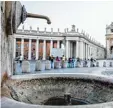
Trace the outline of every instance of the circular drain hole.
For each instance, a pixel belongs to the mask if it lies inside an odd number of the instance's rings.
[[[66,105],[84,105],[89,104],[89,103],[83,100],[72,98],[68,101],[66,100],[62,97],[53,97],[51,98],[50,98],[47,100],[46,101],[44,104],[45,105],[50,105],[54,106],[57,105],[61,106]]]

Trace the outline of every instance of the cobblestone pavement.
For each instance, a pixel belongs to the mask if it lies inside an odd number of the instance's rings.
[[[31,72],[29,73],[22,73],[22,70],[19,62],[18,64],[17,62],[16,67],[16,72],[14,72],[15,75],[28,74],[43,73],[90,73],[98,71],[96,70],[101,70],[101,73],[103,69],[103,74],[109,75],[113,75],[113,68],[109,68],[103,67],[104,68],[98,67],[93,67],[87,68],[89,67],[75,68],[68,68],[62,69],[64,68],[60,69],[55,69],[40,71],[35,71],[35,61],[30,61],[30,68]],[[108,73],[105,72],[106,70],[107,72]]]

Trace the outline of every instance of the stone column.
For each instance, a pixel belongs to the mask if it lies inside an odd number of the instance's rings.
[[[107,52],[107,58],[110,58],[110,51],[109,44],[109,40],[106,40],[106,44]]]
[[[24,39],[22,37],[21,42],[21,54],[23,57],[24,59]]]
[[[85,51],[84,45],[84,41],[83,44],[83,60],[84,58],[84,49]]]
[[[83,59],[84,57],[84,47],[83,49],[84,45],[83,47],[83,41],[80,41],[80,58]]]
[[[43,60],[46,60],[46,40],[43,40]]]
[[[85,48],[84,52],[85,50],[85,60],[86,58],[86,43],[84,43]]]
[[[86,44],[86,59],[88,59],[88,44]]]
[[[51,40],[50,43],[50,56],[51,56],[53,45],[53,40]]]
[[[28,56],[28,60],[31,60],[31,41],[33,40],[29,39],[29,47]]]
[[[72,57],[72,41],[70,41],[70,57]]]
[[[16,38],[14,36],[14,46],[13,53],[14,53],[13,56],[15,60],[16,54]]]
[[[39,39],[37,39],[36,42],[36,60],[38,60],[39,56]]]
[[[76,41],[76,58],[80,57],[79,56],[79,41]]]
[[[66,40],[66,57],[68,60],[69,56],[68,52],[69,50],[68,51],[69,47],[68,49],[69,43],[69,42],[70,41]]]
[[[57,42],[57,48],[59,48],[59,44],[60,44],[58,39]]]
[[[87,43],[87,59],[89,59],[89,45]]]
[[[90,59],[90,45],[88,45],[88,59]]]

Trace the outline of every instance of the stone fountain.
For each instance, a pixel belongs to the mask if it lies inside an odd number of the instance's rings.
[[[55,107],[59,108],[59,107],[63,108],[65,106],[72,106],[75,108],[86,108],[88,105],[89,107],[88,108],[95,108],[95,105],[97,105],[97,107],[96,108],[103,108],[107,105],[108,106],[113,106],[113,79],[110,77],[92,75],[84,74],[85,73],[81,74],[77,73],[78,74],[68,74],[65,73],[61,74],[39,74],[32,75],[34,74],[28,75],[18,76],[14,76],[10,79],[6,81],[5,86],[8,90],[9,91],[7,96],[4,98],[7,103],[12,102],[12,104],[18,103],[16,104],[24,106],[24,108],[26,108],[26,105],[31,106],[30,108],[35,108],[36,106],[40,108],[41,107],[45,108],[48,106]],[[4,104],[4,101],[3,104],[3,108],[6,108],[8,104]]]
[[[56,73],[50,74],[45,74],[38,74],[20,75],[8,77],[7,76],[3,77],[4,79],[2,83],[1,92],[2,90],[1,107],[4,108],[65,108],[63,107],[70,108],[113,108],[113,77],[109,77],[104,75],[89,74],[83,73],[62,73],[54,74]],[[4,18],[6,22],[6,34],[2,35],[5,37],[14,33],[15,33],[16,29],[19,25],[20,23],[24,21],[26,17],[42,18],[47,19],[48,23],[50,23],[50,20],[45,16],[36,15],[32,14],[28,14],[25,10],[24,6],[22,7],[19,2],[6,2],[6,8],[5,12],[1,7],[2,13],[6,12],[6,17]],[[9,41],[1,40],[7,43]],[[9,52],[5,53],[8,55],[9,54],[10,56]],[[7,65],[5,63],[4,67],[9,65]],[[6,50],[9,46],[4,49]],[[18,10],[21,9],[21,11]]]

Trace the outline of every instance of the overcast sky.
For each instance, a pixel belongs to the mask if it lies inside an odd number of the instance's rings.
[[[105,36],[106,30],[105,32],[106,24],[108,24],[109,25],[112,21],[113,23],[113,1],[75,1],[33,1],[21,1],[22,4],[25,5],[27,12],[32,13],[34,13],[46,15],[50,17],[52,23],[51,25],[47,25],[46,20],[38,19],[28,19],[24,22],[25,28],[25,29],[29,29],[29,26],[32,26],[32,29],[37,29],[38,26],[40,30],[44,30],[45,26],[47,29],[47,31],[50,31],[52,27],[55,30],[53,31],[57,31],[57,28],[60,28],[60,31],[64,31],[65,28],[69,28],[69,30],[71,29],[71,25],[75,24],[74,25],[79,29],[80,33],[82,29],[87,33],[105,46]],[[22,28],[21,26],[18,28]]]

